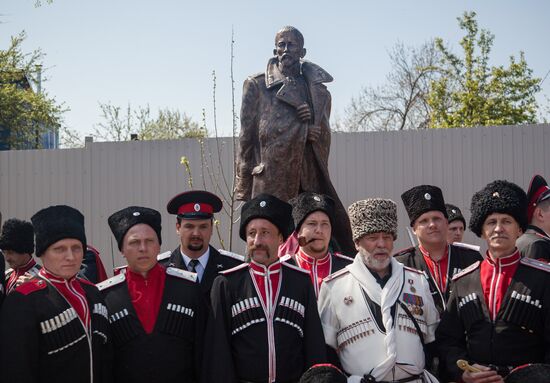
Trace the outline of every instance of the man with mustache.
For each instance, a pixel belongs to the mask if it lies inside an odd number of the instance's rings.
[[[425,360],[423,349],[424,344],[433,342],[435,330],[439,317],[431,295],[427,281],[420,271],[404,266],[392,257],[393,244],[397,234],[397,217],[395,201],[374,198],[355,202],[348,208],[354,240],[358,251],[352,264],[326,278],[321,287],[318,303],[326,343],[337,352],[344,371],[351,376],[347,382],[437,382],[434,377],[424,370]]]
[[[207,382],[215,383],[224,382],[230,383],[245,382],[257,383],[264,382],[297,382],[308,368],[326,359],[322,328],[317,310],[316,299],[308,272],[285,262],[278,257],[278,246],[289,236],[291,229],[291,206],[271,195],[260,194],[242,206],[239,236],[246,241],[248,262],[229,270],[224,271],[215,279],[211,294],[212,310],[207,330],[205,355],[212,355],[215,359],[215,369],[210,364],[204,368],[207,374]]]
[[[539,175],[535,175],[530,183],[527,195],[529,203],[528,208],[528,220],[529,224],[524,234],[518,240],[516,244],[522,255],[534,259],[539,259],[550,263],[550,188],[544,178]]]
[[[332,231],[335,222],[334,213],[334,201],[326,195],[310,192],[305,192],[290,201],[292,205],[292,215],[295,227],[295,233],[298,239],[299,247],[289,262],[293,262],[309,272],[317,297],[322,280],[329,275],[343,268],[351,263],[353,259],[329,249]]]
[[[161,216],[158,211],[145,207],[131,206],[114,213],[109,217],[108,222],[121,252],[128,264],[127,270],[97,285],[105,299],[111,324],[114,341],[114,378],[116,382],[143,383],[147,382],[180,383],[198,383],[200,379],[200,372],[206,315],[206,310],[195,273],[171,267],[165,268],[157,262],[161,244]]]
[[[470,230],[487,242],[487,255],[485,260],[476,263],[454,276],[451,295],[436,334],[444,363],[450,373],[450,380],[468,383],[487,382],[502,382],[512,368],[530,363],[550,363],[550,266],[545,263],[521,256],[516,246],[516,240],[527,227],[527,196],[520,187],[507,181],[494,181],[472,196]],[[456,364],[459,359],[467,360],[478,372],[460,371]]]
[[[307,190],[330,196],[335,202],[335,215],[339,225],[335,226],[333,233],[341,251],[352,254],[354,250],[347,214],[330,179],[328,165],[331,135],[330,124],[331,96],[324,83],[330,82],[334,79],[321,67],[303,59],[306,54],[303,35],[296,27],[287,26],[276,32],[273,56],[269,59],[265,72],[251,76],[244,82],[240,119],[241,123],[236,169],[236,200],[248,201],[259,193],[269,193],[286,202]]]
[[[427,185],[421,185],[412,188],[400,195],[410,218],[410,225],[420,245],[399,251],[395,256],[397,260],[405,265],[424,272],[427,277],[434,300],[439,313],[443,312],[449,296],[451,279],[454,275],[482,258],[478,252],[469,248],[447,244],[448,218],[444,200],[441,189],[435,186]]]
[[[167,204],[168,213],[176,215],[176,231],[180,239],[180,245],[171,253],[164,253],[159,256],[159,262],[166,267],[174,267],[196,273],[205,299],[209,302],[209,296],[213,281],[220,271],[226,270],[241,264],[245,259],[241,256],[227,251],[217,250],[209,244],[213,232],[214,222],[214,214],[222,210],[222,202],[220,198],[209,192],[201,190],[193,190],[176,195]]]

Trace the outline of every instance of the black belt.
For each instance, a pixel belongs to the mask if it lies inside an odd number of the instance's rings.
[[[413,381],[421,379],[422,381],[423,377],[424,376],[420,375],[415,375],[397,380],[389,381],[378,381],[371,375],[365,375],[361,382],[370,383],[370,382],[377,383],[404,383]]]

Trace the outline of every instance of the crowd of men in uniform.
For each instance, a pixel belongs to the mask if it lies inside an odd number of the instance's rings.
[[[13,218],[4,223],[0,237],[0,248],[10,267],[2,284],[2,305],[0,309],[0,382],[207,382],[249,383],[270,382],[550,382],[550,266],[550,188],[542,176],[534,176],[527,193],[509,181],[493,181],[472,196],[469,229],[488,244],[484,257],[474,246],[460,243],[467,224],[458,206],[446,205],[442,192],[437,186],[419,185],[401,194],[418,246],[393,252],[398,230],[396,202],[379,197],[356,201],[347,209],[357,254],[340,254],[331,234],[336,225],[333,200],[328,196],[307,191],[287,203],[269,194],[259,194],[244,204],[240,212],[239,237],[247,243],[245,257],[210,246],[214,215],[222,209],[222,201],[211,192],[195,190],[176,195],[167,205],[168,212],[176,216],[176,229],[181,241],[173,252],[161,253],[161,213],[148,207],[130,206],[116,212],[107,221],[126,264],[113,277],[96,284],[79,271],[88,246],[82,213],[64,204],[39,210],[28,222]]]

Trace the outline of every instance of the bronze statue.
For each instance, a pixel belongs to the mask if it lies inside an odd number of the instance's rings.
[[[249,77],[244,83],[241,111],[241,127],[237,157],[237,199],[246,201],[263,192],[272,194],[285,201],[290,199],[305,191],[311,191],[328,195],[335,200],[337,209],[334,235],[342,251],[352,255],[356,252],[352,240],[348,216],[330,180],[328,168],[331,135],[329,122],[331,107],[331,96],[324,83],[334,80],[330,74],[316,64],[302,60],[306,53],[303,36],[296,28],[288,26],[276,33],[274,55],[268,62],[266,72]]]

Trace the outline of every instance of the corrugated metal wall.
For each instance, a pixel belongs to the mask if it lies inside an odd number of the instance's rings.
[[[132,205],[140,205],[155,208],[163,214],[163,251],[171,250],[179,243],[175,230],[175,217],[167,215],[165,205],[174,194],[190,189],[187,172],[181,161],[182,156],[188,158],[195,188],[203,188],[228,197],[231,186],[233,170],[233,143],[230,138],[205,140],[203,146],[195,139],[172,141],[138,141],[114,143],[90,143],[83,149],[11,151],[0,153],[0,209],[4,220],[13,217],[28,219],[39,209],[54,204],[68,204],[81,210],[85,216],[88,241],[101,251],[107,268],[124,264],[107,224],[107,217],[116,210]],[[405,230],[408,220],[400,198],[402,192],[413,186],[426,183],[436,185],[442,188],[446,201],[458,205],[469,219],[468,209],[472,194],[494,179],[508,179],[526,188],[533,174],[538,173],[550,177],[550,128],[549,124],[527,126],[394,132],[354,133],[333,133],[329,167],[333,182],[345,206],[359,199],[370,197],[390,198],[398,202],[400,227],[396,248],[409,246]],[[227,249],[229,221],[228,214],[219,214],[220,224],[219,228]],[[233,238],[233,251],[242,252],[245,246],[234,233]],[[465,239],[472,243],[481,243],[469,233]],[[214,233],[213,245],[218,246],[219,241]]]

